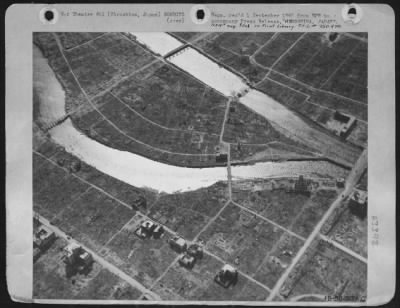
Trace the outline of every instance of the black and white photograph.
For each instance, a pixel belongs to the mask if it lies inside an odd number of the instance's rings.
[[[350,300],[359,301],[366,298],[367,266],[367,154],[368,132],[367,69],[368,33],[306,32],[223,33],[219,32],[48,33],[33,33],[33,122],[34,298],[95,299],[210,300],[245,301],[324,301],[327,296],[351,296]]]
[[[211,9],[195,16],[211,24],[207,31],[184,27],[179,31],[141,31],[94,31],[89,26],[87,31],[60,31],[48,22],[48,31],[32,30],[30,67],[31,95],[30,122],[23,128],[28,131],[31,162],[31,204],[26,204],[32,225],[28,236],[31,254],[32,300],[43,303],[86,301],[101,301],[147,303],[238,303],[252,305],[293,303],[366,304],[371,293],[372,266],[376,267],[377,250],[388,246],[381,226],[394,224],[376,212],[377,198],[376,177],[370,177],[371,155],[376,155],[375,143],[371,145],[371,104],[386,104],[372,99],[371,89],[376,89],[369,60],[374,47],[369,31],[347,31],[335,26],[319,26],[314,29],[282,29],[275,25],[263,31],[242,30],[244,23],[252,24],[252,19],[241,18],[233,30],[213,28],[213,18],[226,26],[235,15],[219,15]],[[151,17],[165,19],[167,23],[179,23],[184,17],[176,10]],[[56,24],[71,16],[59,9],[51,16]],[[282,14],[282,27],[293,20]],[[383,201],[393,195],[381,189]],[[309,18],[304,14],[294,20],[298,23]]]

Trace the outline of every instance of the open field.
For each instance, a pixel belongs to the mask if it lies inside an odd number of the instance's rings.
[[[158,124],[172,129],[195,130],[210,133],[219,133],[221,129],[227,99],[218,93],[187,74],[182,72],[170,65],[164,64],[163,65],[151,66],[127,79],[112,89],[112,93],[128,106],[148,119]]]
[[[343,102],[335,108],[340,111],[355,116],[361,120],[366,120],[365,113],[367,109],[367,102],[358,101],[353,99],[327,90],[316,88],[297,79],[282,73],[274,69],[268,75],[265,79],[257,84],[257,88],[258,88],[269,95],[268,86],[263,86],[265,80],[269,80],[276,84],[276,87],[281,84],[281,89],[291,92],[296,92],[304,97],[309,97],[309,99],[324,108],[329,108],[335,106],[324,102],[323,98],[328,98],[332,101],[339,102]],[[280,101],[280,103],[285,104],[284,100]],[[280,91],[274,90],[277,94]],[[345,76],[341,77],[345,79]]]
[[[368,53],[367,44],[359,44],[345,61],[343,64],[324,86],[323,89],[325,89],[339,94],[359,101],[367,103],[368,99],[367,94],[367,65]]]
[[[64,253],[63,248],[68,245],[65,240],[58,238],[47,251],[42,254],[33,266],[33,273],[34,277],[33,284],[33,297],[39,299],[128,299],[138,299],[142,292],[129,285],[118,277],[107,270],[97,263],[94,263],[91,271],[87,274],[77,274],[71,277],[67,278],[65,271],[65,265],[62,260]]]
[[[337,219],[336,223],[332,227],[332,228],[327,235],[340,244],[350,249],[356,253],[366,258],[367,257],[368,241],[368,223],[367,219],[360,219],[350,212],[347,208]]]
[[[115,275],[106,270],[102,270],[90,284],[84,289],[79,293],[76,299],[92,299],[94,298],[99,299],[103,298],[113,300],[133,300],[137,299],[141,296],[141,292],[125,282],[120,279]],[[108,285],[110,284],[114,285],[111,287]]]
[[[289,299],[304,294],[316,294],[324,296],[341,296],[343,299],[347,297],[350,302],[359,301],[366,296],[367,288],[367,265],[364,263],[346,254],[337,248],[322,241],[314,243],[309,249],[308,254],[303,256],[297,271],[292,273],[292,278],[283,287],[286,291]]]
[[[275,64],[274,69],[288,76],[293,77],[303,68],[307,66],[310,59],[324,47],[323,36],[324,38],[324,33],[311,33],[306,33],[300,38],[296,44],[294,44],[294,39],[298,39],[300,37],[293,34],[288,39],[286,36],[286,44],[281,46],[285,47],[290,44],[294,46],[283,56],[281,52],[277,54],[283,58]],[[265,50],[267,53],[271,49],[272,45],[279,45],[280,42],[285,41],[285,33],[280,33],[274,43],[274,44],[266,46]],[[289,49],[284,49],[285,51]]]
[[[259,33],[220,33],[220,35],[213,40],[214,44],[230,50],[241,55],[245,55],[249,56],[254,54],[260,47],[272,37],[274,33],[268,32],[270,33],[257,32]]]
[[[266,258],[271,251],[275,249],[278,242],[282,239],[285,232],[281,229],[254,215],[230,203],[218,217],[200,236],[206,243],[207,250],[224,260],[225,262],[233,264],[246,274],[252,276],[256,275],[261,267],[265,266]],[[276,277],[262,277],[263,280],[267,279],[267,285],[273,285]],[[294,244],[291,249],[296,250],[297,249]]]
[[[336,189],[315,189],[309,196],[299,193],[291,192],[287,192],[286,187],[293,185],[294,179],[276,179],[259,181],[252,184],[249,183],[245,184],[241,183],[233,184],[232,191],[232,199],[239,204],[260,215],[288,229],[301,236],[306,237],[311,233],[313,229],[337,195]],[[315,182],[314,187],[320,185]]]
[[[97,251],[118,231],[124,226],[135,213],[135,212],[120,204],[112,198],[100,193],[95,189],[91,189],[86,193],[82,195],[70,206],[60,213],[56,219],[51,222],[56,225],[68,234],[85,244],[90,248]]]
[[[267,291],[245,277],[240,275],[237,284],[226,289],[214,282],[214,277],[224,264],[210,255],[205,254],[203,258],[196,262],[194,268],[190,270],[182,267],[178,264],[174,264],[163,278],[154,286],[153,290],[157,292],[165,300],[204,300],[221,301],[225,300],[244,301],[262,301],[269,295]]]
[[[258,268],[255,274],[254,278],[267,286],[272,289],[284,271],[291,262],[293,258],[304,243],[303,241],[287,233],[283,233],[279,240],[275,243],[273,248],[270,250]]]
[[[212,135],[187,129],[183,130],[170,130],[159,126],[145,119],[118,99],[108,93],[101,98],[109,103],[103,104],[99,109],[102,114],[128,136],[145,144],[147,144],[155,148],[173,153],[194,154],[215,154],[214,147],[219,143],[219,139],[218,135]],[[91,128],[96,132],[96,128],[102,124],[100,122]],[[114,145],[115,148],[119,148],[122,146]],[[131,152],[135,152],[133,148]]]
[[[58,33],[57,33],[60,38],[61,43],[65,50],[70,50],[70,49],[79,47],[82,44],[86,44],[90,41],[99,38],[104,35],[106,34],[102,32],[60,32]]]
[[[359,41],[342,35],[332,43],[327,40],[322,40],[322,48],[313,58],[309,57],[309,63],[296,73],[296,78],[301,81],[313,87],[320,88],[336,70],[342,63],[345,58],[359,45]]]
[[[165,195],[161,196],[152,208],[150,209],[149,216],[163,224],[187,239],[192,240],[211,218],[216,215],[228,199],[227,183],[219,182],[209,187],[190,192]]]
[[[311,196],[310,201],[304,208],[304,209],[297,218],[292,228],[293,232],[306,237],[311,233],[316,225],[325,213],[325,212],[336,198],[339,193],[335,190],[324,190],[320,189],[322,190],[317,190],[315,194]]]
[[[33,178],[33,199],[34,209],[50,220],[54,218],[58,213],[66,208],[78,198],[82,194],[86,192],[90,185],[83,183],[77,179],[70,176],[63,170],[47,162],[37,169],[34,165]],[[43,160],[42,158],[38,158],[36,159]]]
[[[285,52],[301,37],[302,33],[280,33],[272,39],[268,44],[266,44],[258,51],[256,55],[253,55],[256,62],[264,67],[269,67],[273,65],[282,55]]]
[[[279,185],[285,185],[284,183],[289,181],[267,180],[262,182],[258,187],[257,183],[254,188],[241,188],[240,184],[232,186],[232,199],[239,204],[285,227],[289,227],[301,210],[306,205],[309,200],[309,197],[298,193],[287,193],[284,189],[279,189]]]
[[[100,91],[108,88],[114,83],[134,71],[147,64],[154,59],[150,53],[134,42],[129,40],[120,33],[109,33],[109,34],[80,47],[66,53],[66,56],[83,89],[90,95],[95,95]]]

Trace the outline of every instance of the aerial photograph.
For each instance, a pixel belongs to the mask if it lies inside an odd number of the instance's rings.
[[[33,298],[39,300],[115,300],[182,302],[365,302],[367,297],[368,162],[368,33],[361,32],[34,32],[32,40],[33,122],[32,158],[33,162]]]

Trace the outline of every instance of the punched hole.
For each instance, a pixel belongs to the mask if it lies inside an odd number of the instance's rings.
[[[357,17],[357,11],[355,7],[350,7],[348,10],[347,15],[350,20],[354,21]]]
[[[203,9],[198,9],[196,12],[196,18],[199,20],[203,20],[205,16],[205,13]]]
[[[48,10],[44,13],[44,15],[45,19],[49,22],[51,22],[54,18],[54,13],[52,11]]]
[[[348,10],[348,15],[357,15],[357,13],[356,8],[353,7]]]

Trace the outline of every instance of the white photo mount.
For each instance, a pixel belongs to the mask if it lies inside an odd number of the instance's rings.
[[[280,305],[378,305],[390,301],[395,291],[395,81],[394,12],[388,5],[369,4],[344,6],[339,4],[285,5],[170,4],[128,5],[44,5],[23,4],[10,6],[6,15],[7,286],[14,301],[46,303],[127,303]],[[335,188],[337,194],[323,210],[304,216],[298,210],[305,221],[315,219],[308,231],[281,221],[269,212],[256,208],[257,197],[242,200],[238,197],[243,192],[270,200],[268,195],[287,196],[290,192],[269,189],[283,178],[304,176],[323,186],[325,167],[333,160],[336,165],[328,170],[337,178],[344,171],[345,187]],[[198,109],[198,120],[183,124],[191,144],[197,144],[201,153],[189,161],[187,155],[173,156],[176,146],[162,148],[167,157],[154,154],[162,142],[139,135],[128,127],[124,111],[156,132],[166,129],[165,140],[181,128],[171,114],[168,123],[158,110],[145,111],[165,101],[172,105],[180,96],[193,103],[202,96],[223,106],[208,112]],[[116,182],[144,190],[143,198],[156,209],[163,208],[159,200],[174,194],[182,208],[192,201],[179,202],[192,192],[221,185],[223,194],[204,193],[200,199],[215,205],[198,214],[197,219],[178,227],[173,223],[181,214],[163,219],[154,212],[141,209],[142,198],[123,200],[122,192],[110,189],[89,176],[93,171],[108,184]],[[266,120],[280,133],[280,143],[292,148],[304,142],[324,155],[309,157],[310,148],[302,148],[301,154],[269,144],[261,155],[248,155],[253,161],[241,161],[237,150],[252,146],[248,135],[259,138],[256,122]],[[339,198],[364,200],[363,189],[354,189],[364,170],[368,170],[368,214],[362,227],[337,219],[343,231],[322,232],[332,217],[349,205]],[[68,252],[55,249],[69,246],[73,242],[83,250],[77,255],[82,268],[93,257],[93,269],[86,274],[64,278]],[[101,140],[80,129],[80,124],[64,105],[94,110],[106,117],[97,121],[88,116],[85,121],[93,121],[95,134],[109,137]],[[254,240],[243,225],[246,219],[256,221],[255,236],[268,248],[264,250],[255,244],[254,252],[244,244],[232,244],[239,233],[249,242]],[[39,225],[57,238],[34,262],[34,255],[41,242],[34,243]],[[166,90],[172,99],[152,97],[155,103],[136,104],[158,86],[165,86],[180,79]],[[358,143],[362,129],[343,138],[338,130],[349,124],[352,118],[364,127],[364,145]],[[187,248],[200,239],[204,257],[191,268],[184,267],[192,262]],[[134,260],[146,247],[162,259],[159,265]],[[215,224],[230,220],[233,234],[225,236],[213,235]],[[47,297],[46,291],[55,280],[67,290],[59,296]],[[322,112],[313,118],[314,105],[337,117],[321,127]],[[237,284],[224,288],[226,268],[239,275]],[[44,145],[49,139],[55,150],[48,157],[38,144],[37,131]],[[211,119],[220,114],[218,130],[211,130],[212,122],[202,125],[203,118]],[[277,252],[284,240],[275,237],[280,231],[287,236],[290,248]],[[298,105],[286,103],[286,90],[291,100],[297,95],[306,97]],[[323,269],[326,277],[335,281],[319,281],[328,291],[322,292],[317,283]],[[349,167],[348,160],[355,143],[360,151]],[[95,293],[95,283],[106,285],[107,295]],[[109,131],[118,131],[132,143],[121,142]],[[332,267],[336,257],[343,261],[334,277]],[[34,99],[48,103],[38,111],[34,109]],[[304,160],[311,161],[312,172],[304,171]],[[137,140],[154,150],[144,153]],[[136,83],[148,94],[138,97]],[[174,107],[179,117],[188,106]],[[213,33],[230,33],[225,41]],[[258,71],[251,79],[246,66]],[[333,158],[323,151],[330,143]],[[73,163],[66,163],[63,155],[72,155]],[[104,33],[84,38],[80,33]],[[125,49],[128,43],[135,47],[135,52]],[[67,198],[73,199],[53,213]],[[273,85],[285,91],[272,93]],[[108,122],[107,126],[97,129],[96,124]],[[296,55],[301,44],[309,46]],[[356,269],[366,269],[358,278]],[[126,246],[114,244],[128,239]],[[305,114],[304,104],[310,108],[309,115]],[[292,141],[283,138],[287,133],[293,137]],[[173,74],[161,67],[173,67]],[[119,221],[115,227],[107,218]],[[288,283],[294,276],[300,283]],[[230,132],[235,139],[224,140]],[[132,213],[131,201],[138,205]],[[63,190],[70,193],[60,200]],[[250,254],[258,264],[251,265]],[[196,89],[204,90],[188,97]],[[63,95],[66,101],[56,105]],[[313,133],[313,143],[306,139]],[[184,216],[195,209],[182,211]],[[207,164],[216,156],[213,166]],[[150,228],[142,226],[148,220]],[[338,232],[346,238],[335,237]],[[362,245],[367,251],[358,250]]]

